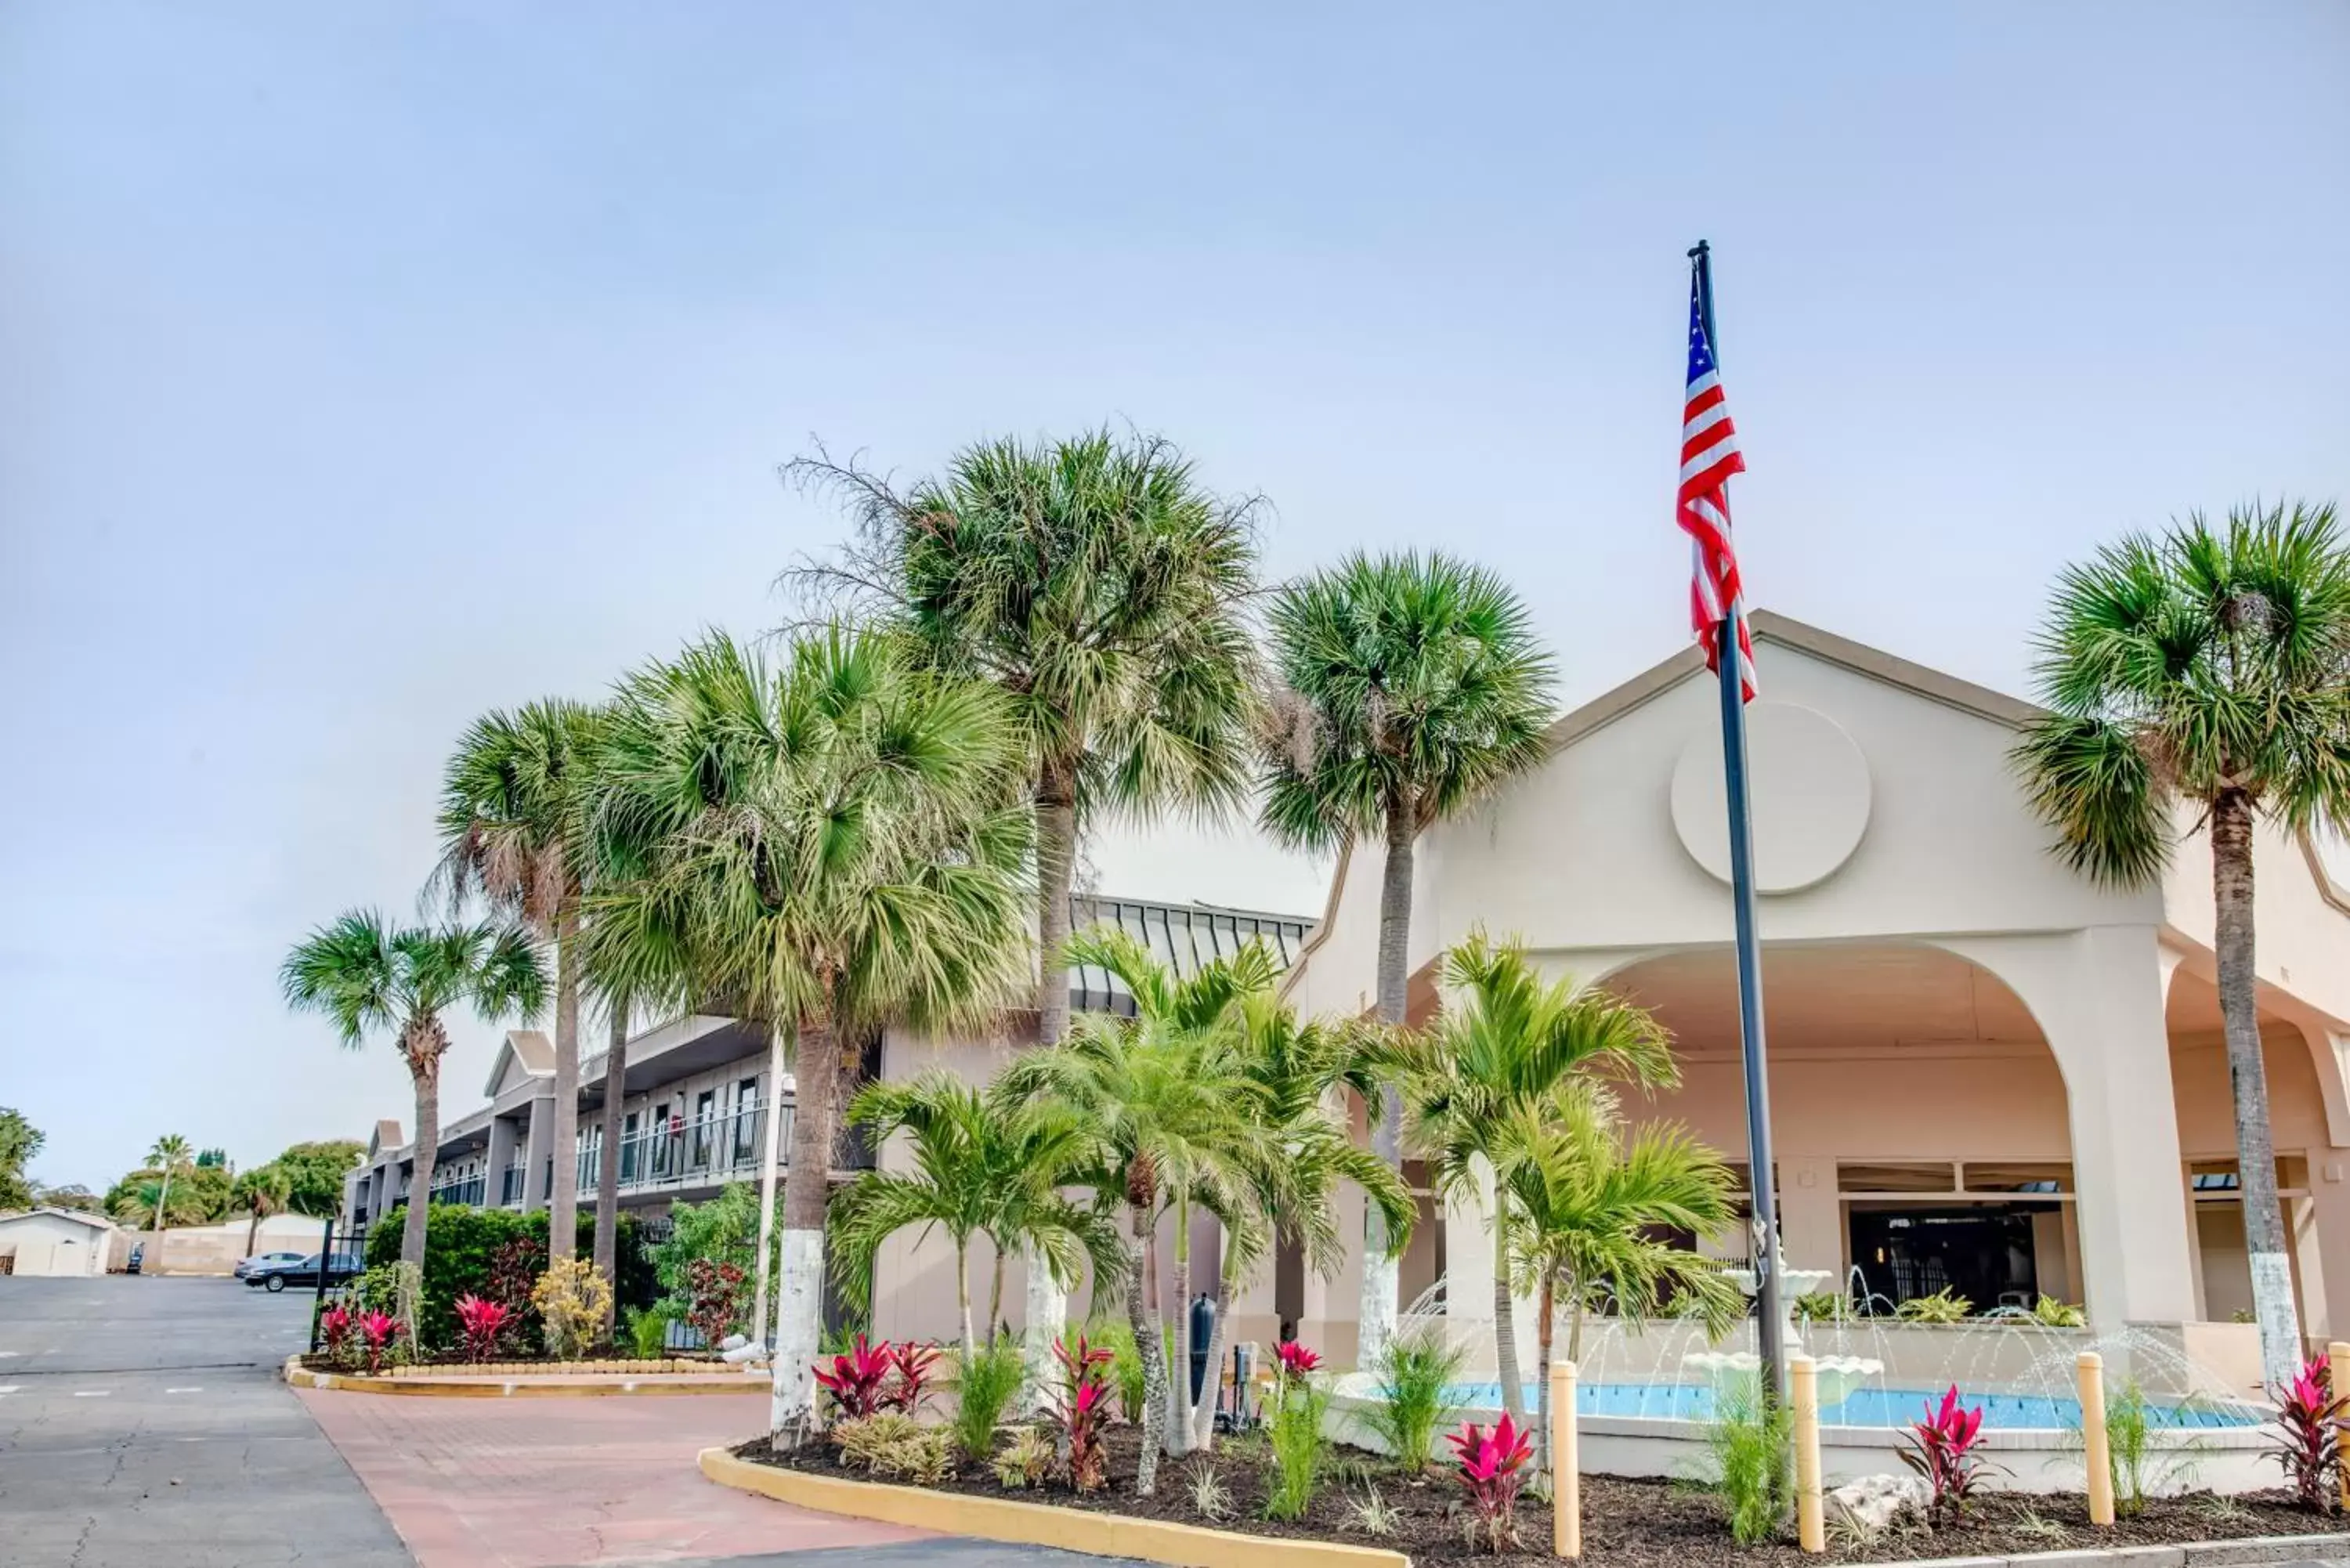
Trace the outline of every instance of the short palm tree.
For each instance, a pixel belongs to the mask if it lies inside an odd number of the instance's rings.
[[[243,1206],[249,1214],[248,1238],[245,1251],[250,1256],[255,1246],[260,1221],[286,1210],[292,1195],[292,1179],[289,1173],[273,1162],[243,1173],[236,1179],[232,1194],[233,1199]]]
[[[370,1033],[390,1032],[410,1072],[415,1097],[413,1168],[402,1236],[401,1262],[422,1264],[430,1193],[439,1135],[439,1072],[450,1043],[442,1016],[452,1008],[468,1007],[485,1023],[530,1020],[544,1003],[546,982],[538,956],[528,933],[503,922],[457,923],[433,928],[396,928],[373,910],[352,911],[317,929],[292,950],[281,969],[281,984],[289,1007],[325,1014],[346,1047],[359,1048]]]
[[[877,1253],[890,1236],[910,1228],[942,1230],[953,1245],[962,1348],[967,1355],[982,1346],[972,1315],[968,1258],[972,1240],[986,1236],[994,1251],[984,1337],[992,1345],[1000,1322],[1005,1259],[1029,1246],[1069,1283],[1092,1256],[1098,1274],[1116,1278],[1123,1261],[1115,1235],[1089,1210],[1061,1195],[1062,1180],[1078,1171],[1087,1146],[1078,1124],[1063,1110],[993,1097],[936,1071],[910,1081],[875,1082],[851,1101],[847,1121],[866,1131],[877,1149],[902,1132],[913,1160],[910,1171],[866,1171],[834,1199],[828,1220],[835,1273],[853,1306],[869,1305]]]
[[[1410,1144],[1429,1161],[1434,1186],[1445,1197],[1482,1201],[1484,1177],[1498,1168],[1523,1108],[1547,1102],[1570,1082],[1603,1087],[1618,1083],[1645,1091],[1671,1087],[1679,1081],[1668,1034],[1648,1013],[1606,991],[1545,980],[1519,942],[1493,943],[1479,929],[1443,956],[1441,976],[1451,1002],[1428,1031],[1405,1042],[1409,1057],[1404,1077],[1411,1110]],[[1506,1270],[1495,1270],[1494,1293],[1497,1366],[1505,1408],[1517,1419],[1524,1415],[1515,1336],[1513,1299]],[[1492,1224],[1504,1234],[1513,1221],[1508,1186],[1496,1183]]]
[[[193,1162],[193,1150],[183,1135],[169,1134],[158,1138],[148,1152],[148,1165],[161,1173],[153,1207],[153,1230],[159,1232],[165,1228],[165,1210],[172,1178],[178,1171],[191,1168]]]
[[[553,1173],[548,1195],[550,1258],[569,1258],[576,1250],[577,1105],[580,1072],[578,1025],[581,959],[578,928],[588,858],[584,842],[598,744],[598,710],[570,701],[548,701],[485,714],[470,728],[446,765],[439,820],[443,854],[436,877],[457,908],[470,893],[532,929],[555,947]]]
[[[2289,1381],[2302,1356],[2270,1122],[2255,992],[2254,825],[2264,817],[2290,832],[2350,826],[2350,555],[2331,506],[2277,506],[2233,511],[2220,526],[2193,515],[2159,539],[2134,535],[2062,575],[2040,646],[2037,689],[2048,712],[2031,726],[2013,754],[2034,804],[2073,867],[2107,884],[2142,887],[2159,877],[2177,842],[2178,807],[2190,808],[2209,828],[2212,859],[2218,981],[2233,1091],[2243,1217],[2265,1372],[2272,1388]]]
[[[1358,556],[1282,592],[1272,609],[1274,697],[1263,747],[1269,774],[1261,822],[1277,840],[1320,850],[1377,834],[1385,839],[1377,977],[1377,1017],[1392,1025],[1405,1022],[1413,857],[1418,836],[1547,755],[1545,732],[1554,713],[1552,665],[1518,597],[1494,575],[1444,555]],[[1357,1364],[1369,1366],[1382,1353],[1398,1311],[1398,1257],[1378,1236],[1367,1234]],[[1401,1104],[1390,1090],[1375,1109],[1373,1147],[1399,1170]]]
[[[1743,1314],[1745,1298],[1718,1263],[1656,1238],[1659,1230],[1683,1231],[1703,1240],[1735,1223],[1735,1177],[1717,1154],[1675,1126],[1651,1124],[1627,1140],[1612,1113],[1611,1097],[1586,1081],[1568,1080],[1540,1101],[1521,1105],[1510,1115],[1496,1169],[1498,1189],[1509,1195],[1500,1251],[1508,1272],[1534,1287],[1540,1366],[1550,1365],[1557,1308],[1563,1299],[1570,1315],[1567,1359],[1579,1362],[1586,1314],[1607,1303],[1636,1325],[1659,1303],[1674,1298],[1693,1307],[1712,1338],[1725,1334]],[[1537,1443],[1546,1448],[1550,1422],[1550,1379],[1538,1378]]]
[[[1151,1494],[1161,1447],[1180,1454],[1191,1445],[1188,1378],[1171,1380],[1165,1356],[1161,1304],[1148,1285],[1149,1255],[1160,1220],[1172,1218],[1176,1256],[1170,1285],[1178,1299],[1188,1301],[1189,1219],[1196,1208],[1237,1220],[1252,1212],[1253,1172],[1271,1163],[1252,1104],[1263,1093],[1246,1074],[1226,1028],[1191,1026],[1165,1015],[1079,1014],[1063,1043],[1017,1057],[997,1081],[997,1092],[1019,1103],[1037,1098],[1074,1115],[1091,1144],[1085,1179],[1101,1215],[1124,1214],[1128,1237],[1124,1297],[1144,1371],[1147,1431],[1138,1469],[1138,1491]],[[1177,1355],[1186,1358],[1185,1314],[1179,1314]],[[1097,959],[1081,937],[1069,950],[1087,962]]]
[[[794,1107],[783,1225],[771,1429],[793,1441],[814,1423],[812,1367],[820,1337],[827,1187],[844,1092],[868,1040],[883,1026],[946,1030],[985,1019],[1026,983],[1029,819],[1017,794],[1023,763],[1011,711],[992,687],[918,669],[894,637],[838,627],[797,638],[774,663],[719,634],[633,676],[621,687],[605,751],[604,832],[640,849],[642,872],[589,894],[590,966],[618,993],[639,999],[717,999],[770,1031],[775,1059],[791,1051]],[[774,1158],[762,1174],[762,1259],[775,1226]],[[771,1066],[770,1128],[780,1113],[784,1073]]]

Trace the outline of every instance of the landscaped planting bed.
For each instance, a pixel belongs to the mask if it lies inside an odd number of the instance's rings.
[[[513,1376],[554,1374],[743,1374],[743,1369],[711,1355],[674,1354],[641,1359],[617,1354],[565,1359],[547,1355],[527,1356],[506,1355],[477,1363],[458,1353],[440,1353],[419,1358],[386,1363],[375,1376],[390,1377],[435,1376]],[[319,1374],[368,1375],[365,1364],[347,1355],[339,1358],[325,1352],[305,1353],[297,1362],[303,1370]]]
[[[2105,1529],[2090,1525],[2083,1496],[1981,1492],[1969,1503],[1963,1521],[1931,1529],[1907,1518],[1866,1541],[1832,1534],[1825,1556],[1802,1553],[1792,1539],[1741,1547],[1729,1535],[1721,1501],[1710,1489],[1686,1482],[1586,1476],[1582,1480],[1583,1561],[1642,1568],[1793,1568],[1804,1563],[1988,1556],[2337,1532],[2350,1527],[2343,1516],[2307,1511],[2283,1491],[2223,1500],[2206,1495],[2148,1500],[2141,1511]],[[1469,1542],[1462,1491],[1449,1466],[1432,1466],[1422,1478],[1407,1477],[1384,1458],[1358,1450],[1336,1449],[1304,1519],[1268,1521],[1262,1512],[1273,1465],[1264,1438],[1253,1433],[1222,1439],[1214,1453],[1161,1459],[1154,1496],[1139,1497],[1132,1487],[1139,1440],[1135,1428],[1119,1426],[1108,1434],[1108,1481],[1101,1490],[1079,1494],[1059,1482],[1007,1490],[988,1465],[964,1460],[934,1485],[939,1490],[1275,1536],[1400,1551],[1418,1563],[1527,1563],[1551,1561],[1551,1504],[1522,1494],[1515,1510],[1517,1546],[1498,1554]],[[779,1453],[764,1436],[733,1450],[746,1461],[851,1480],[917,1484],[900,1474],[879,1479],[847,1462],[828,1440]],[[1362,1514],[1372,1492],[1394,1513],[1387,1534],[1367,1530]],[[1220,1509],[1201,1511],[1202,1477],[1211,1475],[1224,1496]]]

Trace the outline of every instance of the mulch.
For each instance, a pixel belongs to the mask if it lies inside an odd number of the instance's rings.
[[[2103,1529],[2090,1525],[2081,1494],[1981,1493],[1970,1502],[1964,1521],[1934,1528],[1908,1516],[1866,1542],[1833,1531],[1825,1557],[1804,1554],[1795,1545],[1791,1520],[1783,1541],[1741,1547],[1731,1539],[1722,1501],[1709,1489],[1685,1481],[1586,1476],[1582,1482],[1584,1563],[1614,1568],[1800,1568],[1805,1564],[2009,1554],[2324,1532],[2350,1528],[2342,1515],[2310,1513],[2282,1491],[2224,1499],[2206,1494],[2148,1501],[2142,1512]],[[1497,1556],[1467,1543],[1460,1486],[1445,1469],[1409,1478],[1380,1456],[1346,1449],[1336,1451],[1305,1519],[1281,1522],[1261,1517],[1271,1458],[1261,1436],[1220,1438],[1215,1453],[1161,1460],[1154,1496],[1139,1497],[1132,1490],[1139,1441],[1133,1428],[1118,1428],[1110,1433],[1110,1485],[1083,1496],[1055,1483],[1036,1490],[1006,1491],[986,1466],[966,1461],[941,1490],[1291,1538],[1307,1538],[1401,1551],[1418,1563],[1552,1564],[1550,1505],[1527,1495],[1519,1500],[1517,1551]],[[843,1464],[829,1443],[778,1453],[763,1436],[733,1449],[743,1460],[852,1479],[873,1479]],[[1361,1513],[1373,1490],[1396,1516],[1386,1534],[1367,1530]],[[1203,1514],[1197,1499],[1204,1473],[1213,1473],[1228,1499],[1218,1515]]]

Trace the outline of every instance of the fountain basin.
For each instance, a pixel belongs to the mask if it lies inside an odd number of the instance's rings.
[[[1841,1405],[1885,1370],[1882,1361],[1864,1357],[1831,1355],[1814,1357],[1818,1401],[1824,1411]],[[1752,1385],[1760,1376],[1759,1354],[1750,1351],[1700,1351],[1683,1355],[1682,1368],[1699,1373],[1718,1400],[1724,1392]]]

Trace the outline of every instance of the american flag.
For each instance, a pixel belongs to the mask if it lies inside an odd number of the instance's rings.
[[[1678,525],[1692,538],[1691,618],[1697,640],[1707,649],[1709,667],[1720,671],[1719,626],[1725,615],[1734,616],[1742,694],[1750,701],[1757,692],[1752,651],[1732,536],[1727,490],[1729,476],[1745,470],[1707,332],[1698,275],[1693,268],[1690,299],[1688,374],[1677,513]]]

